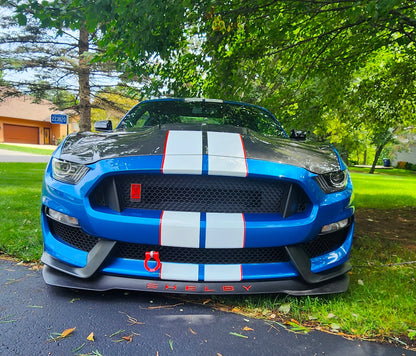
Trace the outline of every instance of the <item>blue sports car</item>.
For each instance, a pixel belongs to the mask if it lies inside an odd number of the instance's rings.
[[[86,132],[70,134],[54,153],[46,169],[43,187],[41,217],[44,241],[43,264],[43,278],[48,285],[100,291],[114,289],[205,294],[286,293],[292,295],[314,295],[345,292],[348,287],[349,256],[353,240],[354,212],[352,186],[347,168],[334,147],[307,143],[289,137],[272,114],[263,108],[245,103],[203,99],[156,99],[142,102],[129,111],[114,131],[110,121],[97,121],[95,128],[98,133]]]

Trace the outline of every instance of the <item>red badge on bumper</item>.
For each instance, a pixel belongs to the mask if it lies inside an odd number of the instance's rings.
[[[131,183],[130,196],[130,200],[133,201],[141,201],[141,184],[137,184],[133,183],[132,185]]]

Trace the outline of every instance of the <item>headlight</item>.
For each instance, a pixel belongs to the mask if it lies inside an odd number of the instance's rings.
[[[84,165],[80,164],[53,158],[52,163],[52,168],[53,178],[59,181],[71,184],[77,184],[85,175],[88,172],[89,168]]]
[[[344,190],[347,184],[348,179],[348,175],[347,170],[343,170],[345,171],[340,171],[323,174],[314,177],[316,181],[319,185],[322,190],[326,193],[331,193],[338,192]]]

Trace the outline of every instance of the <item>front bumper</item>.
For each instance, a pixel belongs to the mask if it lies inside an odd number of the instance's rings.
[[[49,285],[60,287],[80,289],[84,290],[103,291],[115,289],[155,292],[180,293],[187,294],[250,294],[273,293],[282,293],[295,296],[312,295],[322,295],[336,293],[343,293],[348,289],[349,281],[349,276],[345,272],[351,269],[349,262],[338,267],[337,272],[343,272],[340,276],[325,282],[314,284],[308,283],[299,278],[286,280],[260,281],[230,282],[225,283],[215,282],[194,282],[164,281],[149,279],[141,279],[101,274],[85,279],[78,278],[54,269],[45,264],[43,270],[43,277],[45,282]]]
[[[283,293],[294,295],[315,295],[344,292],[348,289],[349,279],[347,273],[351,268],[349,260],[333,268],[316,273],[312,272],[311,261],[302,246],[285,246],[286,252],[290,258],[290,262],[297,271],[298,276],[294,278],[283,278],[279,280],[250,280],[238,282],[227,282],[185,281],[163,280],[114,275],[103,273],[102,269],[117,242],[100,239],[87,255],[87,263],[83,268],[67,264],[55,258],[45,251],[42,256],[42,261],[45,265],[43,272],[44,279],[47,284],[62,287],[101,291],[113,289],[120,289],[177,293],[206,294],[230,294]]]

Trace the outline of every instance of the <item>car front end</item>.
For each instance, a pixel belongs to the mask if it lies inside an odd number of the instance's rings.
[[[81,133],[70,135],[56,151],[46,169],[42,195],[42,227],[44,239],[44,279],[49,285],[91,290],[117,289],[204,294],[285,293],[293,295],[313,295],[344,292],[348,287],[349,258],[354,230],[354,213],[352,185],[347,168],[333,148],[291,141],[287,138],[265,136],[244,127],[212,124],[212,120],[190,125],[181,114],[182,121],[151,125],[129,130],[125,128],[105,133]],[[193,115],[206,118],[198,109]]]

